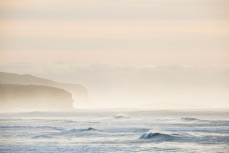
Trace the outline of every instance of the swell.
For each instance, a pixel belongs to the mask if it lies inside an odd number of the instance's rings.
[[[99,131],[97,129],[90,127],[86,128],[76,129],[75,128],[68,130],[62,131],[65,133],[76,133],[80,132],[93,131]]]
[[[180,118],[181,121],[195,123],[203,123],[201,124],[206,123],[216,125],[229,125],[229,120],[217,120],[211,119],[213,120],[209,119],[201,119],[190,117],[184,117]]]
[[[188,143],[205,144],[228,144],[229,142],[229,136],[215,135],[208,135],[203,136],[199,135],[200,136],[194,135],[193,135],[186,133],[174,133],[170,134],[155,132],[146,132],[148,133],[144,133],[138,138],[140,139],[149,140],[149,142],[171,142]]]
[[[191,121],[201,121],[201,120],[196,118],[190,117],[182,117],[181,120],[184,121],[190,122]]]
[[[78,128],[66,129],[56,132],[53,133],[53,132],[45,134],[39,135],[34,136],[33,138],[47,138],[64,137],[98,137],[96,136],[103,137],[110,137],[125,136],[134,135],[138,133],[149,131],[149,129],[137,128],[112,128],[98,129],[90,127],[86,128]]]
[[[48,129],[49,129],[61,131],[65,129],[64,128],[51,126],[0,126],[0,129],[26,129],[24,130],[29,129],[45,129],[43,130]]]
[[[69,136],[73,136],[73,137],[79,134],[81,135],[84,134],[85,136],[85,132],[95,131],[99,131],[97,129],[90,127],[86,128],[82,128],[78,129],[75,128],[66,130],[67,129],[64,129],[56,133],[51,133],[47,134],[39,135],[34,136],[33,138],[37,139],[38,138],[51,138],[62,137]]]

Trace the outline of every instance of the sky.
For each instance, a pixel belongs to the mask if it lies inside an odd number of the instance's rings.
[[[98,107],[139,107],[159,109],[182,108],[229,108],[228,86],[229,78],[229,7],[229,1],[225,0],[95,0],[9,0],[0,2],[0,71],[10,72],[23,74],[27,73],[63,82],[79,83],[87,87],[92,104]]]

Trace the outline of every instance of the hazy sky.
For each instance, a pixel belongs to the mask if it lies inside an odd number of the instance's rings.
[[[171,108],[176,101],[176,106],[196,106],[204,98],[203,107],[208,107],[215,99],[220,99],[222,103],[220,107],[229,107],[228,96],[228,84],[229,46],[229,1],[225,0],[19,0],[0,1],[0,71],[34,74],[59,81],[81,83],[88,87],[91,97],[104,104],[108,101],[107,106],[121,100],[126,101],[125,106],[129,106],[129,102],[134,100],[137,108],[140,104],[143,99],[147,107],[160,102],[160,108]],[[186,85],[178,86],[183,83],[170,84],[175,81],[171,78],[174,73],[182,80],[190,81],[190,77],[201,71],[198,75],[207,76],[211,75],[211,79],[207,79],[208,85],[197,86],[191,89]],[[202,97],[197,96],[187,104],[187,99],[195,91],[202,93]],[[174,87],[174,96],[169,96],[170,87]],[[175,71],[173,66],[182,68],[182,73]],[[164,67],[170,67],[172,72],[164,72]],[[132,93],[148,93],[134,97]],[[169,78],[165,88],[158,90],[164,86],[166,78]],[[178,98],[185,89],[187,93],[182,94],[185,98]],[[216,93],[215,97],[207,97],[211,93]],[[211,74],[204,72],[210,67]],[[140,85],[141,89],[132,90]],[[130,89],[126,94],[122,91]],[[216,81],[221,82],[215,87]],[[145,78],[148,83],[142,83]],[[124,80],[130,80],[129,85]],[[154,90],[157,95],[151,94]],[[164,76],[165,81],[159,76]],[[120,72],[120,68],[125,72]]]

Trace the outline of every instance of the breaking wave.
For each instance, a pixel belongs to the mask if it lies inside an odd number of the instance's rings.
[[[228,144],[229,142],[229,136],[219,135],[207,135],[203,136],[199,135],[199,136],[187,134],[167,134],[156,132],[155,133],[151,132],[146,132],[148,133],[144,133],[138,138],[140,139],[151,140],[155,142],[178,142],[182,143],[183,142],[190,143],[207,144]]]
[[[156,132],[157,133],[150,132],[146,132],[148,133],[143,133],[140,137],[140,139],[152,139],[164,141],[167,140],[172,140],[176,138],[175,136],[169,134],[165,134]]]

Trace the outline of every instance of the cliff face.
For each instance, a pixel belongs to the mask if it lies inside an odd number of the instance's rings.
[[[63,89],[71,93],[72,95],[72,97],[77,107],[77,104],[83,104],[88,102],[88,96],[87,89],[81,85],[77,84],[71,84],[61,83],[53,81],[46,79],[41,78],[30,75],[22,75],[10,73],[0,72],[0,84],[9,84],[28,85],[41,85],[54,87]]]
[[[66,111],[73,110],[73,102],[72,95],[68,92],[62,89],[57,88],[53,87],[37,85],[22,85],[4,84],[0,84],[0,110],[3,111],[16,111],[21,109],[25,111],[51,111],[49,110],[56,111]]]

